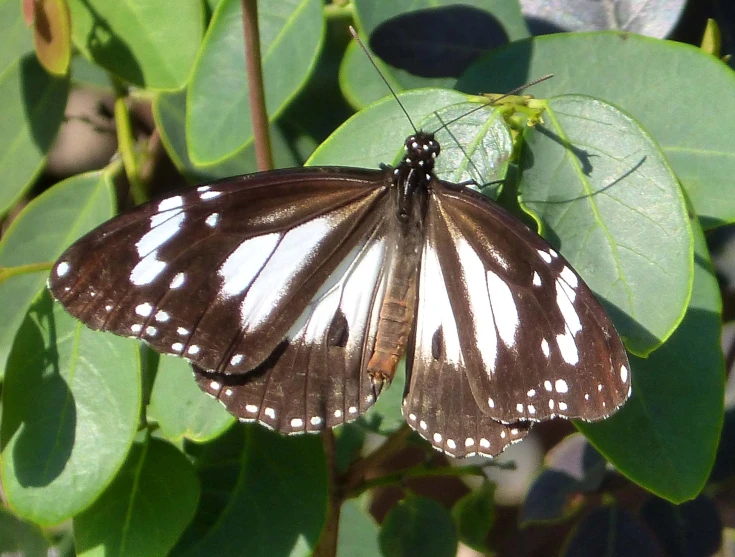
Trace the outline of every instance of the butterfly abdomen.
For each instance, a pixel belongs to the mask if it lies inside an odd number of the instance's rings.
[[[398,186],[392,191],[396,209],[393,211],[395,232],[394,236],[400,237],[400,241],[391,246],[384,262],[387,266],[387,275],[386,284],[380,306],[379,318],[373,351],[368,363],[367,370],[378,393],[384,383],[391,383],[398,363],[405,352],[415,316],[417,304],[418,278],[422,247],[424,241],[425,195],[421,197],[421,192],[416,192],[407,200]]]

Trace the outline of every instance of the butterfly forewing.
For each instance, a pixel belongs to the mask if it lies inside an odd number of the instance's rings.
[[[523,420],[536,421],[555,416],[593,421],[609,416],[628,398],[630,389],[629,365],[624,348],[608,317],[590,290],[562,256],[545,241],[504,210],[473,191],[435,180],[428,218],[432,232],[427,241],[439,258],[453,315],[457,318],[458,337],[471,388],[477,405],[488,416],[508,424]]]
[[[52,269],[48,286],[69,312],[93,328],[143,339],[160,352],[184,356],[204,369],[242,373],[264,362],[276,349],[330,275],[356,247],[372,235],[382,219],[381,205],[388,187],[384,171],[335,172],[324,168],[273,172],[267,176],[253,175],[198,188],[143,206],[107,222],[68,249]]]

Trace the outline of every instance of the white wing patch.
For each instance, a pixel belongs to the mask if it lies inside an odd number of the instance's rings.
[[[497,358],[497,347],[498,337],[489,295],[485,268],[482,261],[474,250],[461,235],[457,235],[458,239],[456,244],[468,295],[468,301],[476,338],[484,340],[478,346],[486,370],[493,374]]]
[[[265,235],[254,237],[243,242],[233,251],[220,267],[218,274],[223,280],[220,295],[225,298],[235,296],[246,290],[251,284],[265,263],[272,255],[281,236],[275,233]]]
[[[332,218],[325,216],[304,223],[292,229],[284,235],[265,265],[260,270],[258,277],[251,285],[240,306],[242,332],[255,329],[266,320],[279,300],[292,285],[294,275],[311,261],[311,254],[317,247],[333,226]]]
[[[444,345],[445,359],[454,365],[458,366],[462,360],[461,349],[455,320],[447,293],[447,289],[436,251],[426,242],[424,246],[420,280],[419,308],[417,314],[417,351],[420,358],[427,362],[432,358],[432,346],[434,335],[441,327]]]

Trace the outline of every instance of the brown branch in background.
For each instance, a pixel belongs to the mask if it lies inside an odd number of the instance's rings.
[[[273,160],[270,146],[268,118],[265,105],[265,98],[262,71],[257,12],[257,0],[241,0],[242,8],[243,28],[245,43],[246,67],[249,91],[249,103],[253,128],[257,167],[259,171],[273,169]]]
[[[336,472],[335,451],[335,437],[332,429],[326,429],[321,433],[327,469],[328,497],[325,521],[320,537],[314,549],[312,557],[335,557],[337,552],[337,545],[339,529],[339,521],[342,502],[342,492]]]

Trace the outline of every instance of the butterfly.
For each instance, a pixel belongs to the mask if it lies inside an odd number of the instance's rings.
[[[600,303],[573,268],[550,244],[496,203],[469,188],[439,179],[433,169],[441,147],[432,133],[418,131],[405,140],[405,156],[395,168],[312,167],[258,172],[196,187],[139,206],[103,224],[70,246],[52,267],[47,287],[68,312],[91,328],[143,340],[159,352],[181,356],[193,364],[197,383],[242,421],[254,421],[286,434],[317,431],[351,421],[365,413],[393,378],[400,359],[406,356],[406,386],[401,410],[408,424],[439,450],[453,456],[494,455],[527,435],[533,423],[557,416],[593,421],[611,416],[631,395],[630,368],[624,346]]]

